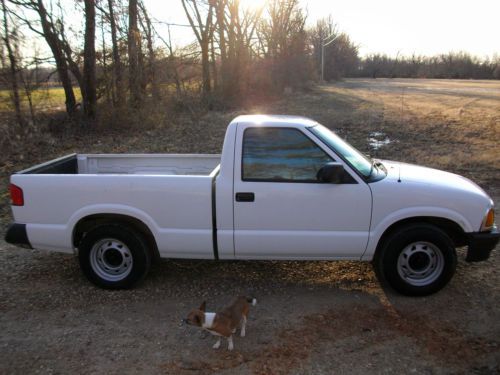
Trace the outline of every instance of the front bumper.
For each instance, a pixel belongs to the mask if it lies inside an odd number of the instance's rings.
[[[21,247],[32,248],[28,238],[26,228],[26,224],[13,223],[9,227],[5,236],[5,242],[16,245]]]
[[[485,260],[489,258],[491,251],[495,248],[498,243],[500,239],[500,233],[497,227],[495,227],[489,232],[476,232],[467,234],[468,248],[466,259],[467,262],[476,262]]]

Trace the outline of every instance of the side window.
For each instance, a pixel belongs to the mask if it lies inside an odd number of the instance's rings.
[[[243,144],[242,180],[251,181],[303,182],[316,182],[316,175],[319,169],[326,163],[333,161],[330,157],[299,130],[287,128],[246,128],[244,133]]]

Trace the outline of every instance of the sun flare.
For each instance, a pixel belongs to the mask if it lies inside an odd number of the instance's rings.
[[[267,5],[268,1],[269,0],[240,0],[240,4],[243,9],[257,10],[258,9],[263,8]]]

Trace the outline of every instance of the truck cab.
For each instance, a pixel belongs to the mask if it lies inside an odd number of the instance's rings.
[[[372,204],[371,191],[362,172],[369,174],[372,165],[359,153],[360,160],[351,159],[353,164],[335,154],[320,138],[323,134],[316,128],[322,126],[306,118],[283,116],[241,116],[234,120],[227,130],[221,162],[221,173],[216,177],[218,211],[217,216],[219,248],[219,257],[224,258],[249,259],[341,259],[360,260],[368,244]],[[336,181],[317,178],[324,167],[336,170]]]

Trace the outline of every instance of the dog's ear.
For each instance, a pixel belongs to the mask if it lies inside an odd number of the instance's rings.
[[[205,312],[206,308],[206,301],[203,301],[199,309],[200,310],[204,312]]]
[[[201,326],[202,326],[202,324],[201,319],[199,315],[195,315],[194,317],[194,321],[196,325]]]

